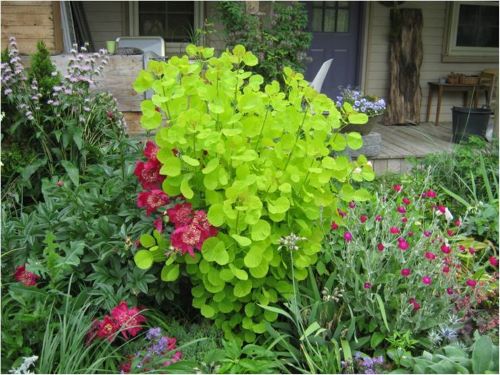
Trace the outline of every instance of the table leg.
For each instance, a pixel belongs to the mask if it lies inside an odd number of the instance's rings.
[[[479,104],[479,88],[475,87],[477,88],[472,92],[474,103],[474,108],[478,108]]]
[[[440,110],[442,98],[442,94],[443,90],[442,86],[439,86],[438,89],[438,99],[437,103],[436,116],[435,125],[437,126],[439,123]]]
[[[428,100],[427,105],[426,122],[429,122],[430,120],[430,114],[432,102],[433,90],[432,86],[429,86]]]
[[[468,98],[469,90],[465,90],[467,91],[463,91],[463,105],[464,107],[468,107]]]

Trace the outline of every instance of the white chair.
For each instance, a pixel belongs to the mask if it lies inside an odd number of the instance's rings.
[[[309,85],[313,88],[318,92],[320,93],[324,82],[331,65],[333,61],[333,58],[332,58],[325,61],[320,68],[317,73],[313,80]]]

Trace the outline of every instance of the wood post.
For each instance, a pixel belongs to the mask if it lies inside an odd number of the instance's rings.
[[[410,123],[415,124],[420,123],[421,88],[419,83],[420,81],[420,69],[423,57],[423,47],[422,38],[423,18],[421,9],[406,9],[392,8],[390,14],[391,27],[390,36],[390,55],[389,59],[390,77],[390,87],[388,108],[385,120],[385,125],[404,124]]]

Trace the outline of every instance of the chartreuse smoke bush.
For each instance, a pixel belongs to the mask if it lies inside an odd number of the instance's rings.
[[[165,62],[152,61],[146,70],[140,73],[134,85],[137,92],[154,91],[151,100],[143,100],[141,124],[146,130],[156,130],[155,141],[159,148],[156,156],[161,164],[160,174],[167,176],[162,183],[162,189],[172,200],[180,197],[203,217],[205,212],[209,224],[218,230],[206,239],[194,256],[173,246],[173,237],[160,239],[158,232],[142,237],[144,248],[135,255],[137,266],[148,269],[154,262],[163,262],[162,279],[171,282],[186,273],[191,279],[193,304],[206,317],[212,319],[225,333],[226,338],[250,342],[265,331],[265,322],[277,320],[277,314],[260,307],[276,305],[292,295],[292,276],[299,282],[307,277],[309,268],[317,262],[323,236],[336,216],[338,201],[366,200],[370,197],[366,190],[354,188],[349,181],[373,180],[374,172],[364,156],[352,162],[345,156],[331,156],[347,147],[358,149],[363,143],[358,133],[341,134],[336,131],[341,125],[341,116],[332,100],[310,88],[303,75],[284,68],[285,92],[281,91],[277,81],[264,84],[262,76],[245,71],[245,67],[258,64],[257,58],[240,45],[218,57],[213,57],[213,48],[187,47],[188,56],[174,57]],[[292,233],[307,238],[291,257],[288,250],[279,249],[280,239]],[[366,115],[351,113],[350,122],[366,123]],[[168,237],[168,229],[161,236]]]

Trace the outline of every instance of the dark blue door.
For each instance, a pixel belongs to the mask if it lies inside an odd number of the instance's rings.
[[[338,93],[338,86],[359,86],[359,62],[361,14],[362,2],[354,1],[314,1],[306,3],[309,19],[309,30],[313,32],[312,45],[308,55],[314,60],[308,64],[306,72],[306,79],[312,81],[324,61],[333,58],[333,62],[323,85],[322,92],[334,100]]]

